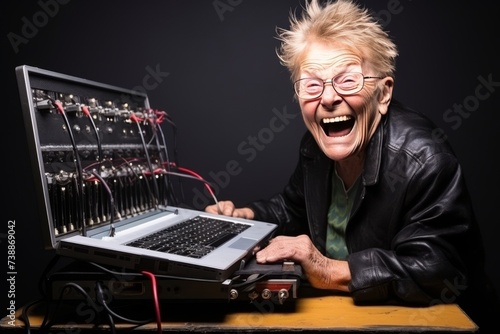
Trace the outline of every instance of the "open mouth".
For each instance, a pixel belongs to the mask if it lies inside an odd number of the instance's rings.
[[[330,137],[341,137],[346,135],[350,133],[355,123],[354,117],[346,115],[342,116],[322,119],[321,125],[326,135]]]

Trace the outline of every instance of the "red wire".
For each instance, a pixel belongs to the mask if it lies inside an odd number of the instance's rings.
[[[135,122],[138,123],[140,123],[142,120],[134,114],[133,113],[130,115],[130,119]]]
[[[171,120],[170,116],[164,111],[157,110],[153,110],[155,113],[157,117],[156,123],[162,123],[165,119],[169,123],[174,127],[176,127],[175,123]]]
[[[90,117],[90,113],[89,109],[85,106],[83,106],[81,107],[83,114],[84,112],[86,116]]]
[[[156,117],[156,123],[158,123],[158,124],[162,123],[165,115],[165,112],[163,112],[156,110],[152,110]]]
[[[160,307],[158,298],[157,287],[156,279],[155,275],[150,272],[146,271],[144,271],[140,272],[144,275],[149,277],[151,281],[152,286],[152,290],[155,307],[156,318],[157,324],[157,329],[158,333],[162,333],[162,325]]]
[[[204,181],[203,177],[195,172],[189,169],[183,167],[179,167],[179,165],[177,168],[178,170],[192,175],[203,181]],[[211,187],[206,183],[204,183],[207,189],[212,196],[216,196],[215,195]]]
[[[57,100],[55,101],[54,102],[55,106],[56,106],[58,111],[62,114],[64,114],[65,113],[64,108],[61,101]]]

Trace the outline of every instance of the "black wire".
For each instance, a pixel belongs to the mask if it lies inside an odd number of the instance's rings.
[[[164,159],[166,160],[163,164],[163,166],[167,172],[171,172],[171,167],[167,143],[161,124],[155,123],[157,130],[160,134],[163,146],[164,153],[166,158]],[[178,205],[179,201],[174,191],[173,186],[169,178],[168,177],[167,186],[167,194],[174,203],[174,206]],[[175,135],[176,129],[176,125],[170,120],[168,120],[172,126],[174,130],[174,150],[176,150]],[[183,200],[184,200],[184,193],[182,192],[181,191]],[[176,158],[173,163],[177,164]],[[180,190],[182,191],[182,186]]]
[[[38,284],[39,291],[42,297],[47,298],[47,293],[45,285],[46,279],[47,276],[49,271],[56,265],[60,258],[60,257],[57,253],[51,260],[47,266],[46,266],[39,279]]]
[[[114,320],[111,314],[108,313],[107,316],[108,316],[108,320],[110,325],[111,333],[115,334],[116,332],[116,330]]]
[[[83,170],[80,159],[77,146],[72,130],[71,126],[64,110],[60,111],[59,112],[62,116],[67,128],[68,133],[73,149],[74,157],[77,171],[78,185],[80,200],[81,198],[83,201],[84,195],[83,174]],[[81,218],[81,227],[82,235],[86,237],[86,230],[85,213],[83,207],[83,203],[79,200],[79,206]]]
[[[144,193],[144,188],[142,184],[141,179],[131,164],[131,162],[126,159],[122,157],[121,157],[128,169],[133,173],[135,177],[137,182],[133,182],[139,185],[141,193]],[[145,173],[141,170],[142,176],[142,178],[144,178],[146,185],[146,190],[148,195],[152,196],[151,191],[149,184],[149,182],[147,182],[147,176],[143,174]],[[128,178],[131,180],[130,182],[132,183],[132,179]]]
[[[163,157],[163,154],[161,149],[161,145],[159,141],[159,138],[157,134],[159,128],[160,128],[159,124],[157,124],[156,119],[156,115],[153,114],[151,117],[152,117],[152,121],[150,121],[150,123],[153,134],[158,152],[158,156],[160,161],[161,168],[165,166],[165,162],[168,162],[168,153],[165,148],[166,148],[164,145],[165,157]],[[169,189],[169,184],[170,184],[168,175],[163,177],[163,179],[167,193],[168,193]],[[165,202],[163,203],[165,206],[168,205],[168,196],[164,196]]]
[[[126,276],[135,276],[140,277],[138,276],[143,276],[142,274],[134,272],[124,272],[126,273],[114,271],[98,264],[93,262],[87,262],[91,265],[107,273],[114,275],[115,277]]]
[[[30,308],[34,306],[39,303],[43,302],[45,300],[41,299],[38,299],[40,300],[36,300],[29,303],[22,308],[21,317],[20,316],[21,322],[22,320],[25,325],[25,329],[27,334],[30,334],[31,328],[29,317],[29,315],[28,313]]]
[[[142,131],[142,129],[138,121],[134,121],[137,125],[139,134],[143,145],[145,156],[147,161],[148,167],[151,173],[151,178],[153,182],[155,198],[154,196],[153,198],[155,208],[157,208],[159,199],[159,192],[158,185],[154,177],[154,172],[149,154],[147,145],[144,138]]]
[[[170,171],[166,171],[166,173],[171,175],[178,176],[183,178],[187,178],[202,182],[203,183],[213,188],[214,188],[214,185],[208,181],[191,175],[180,173]]]
[[[169,115],[168,114],[164,112],[164,116],[172,127],[173,131],[173,144],[174,158],[174,162],[177,166],[178,164],[178,160],[177,137],[177,127],[175,123],[171,120]],[[167,163],[166,170],[169,171],[170,169],[170,159],[168,154],[167,141],[166,141],[164,133],[160,125],[158,125],[158,129],[161,135],[162,140],[167,158]],[[182,199],[185,200],[185,196],[182,185],[180,188]],[[173,192],[172,195],[176,203],[178,203],[178,198]],[[179,178],[179,184],[182,184],[180,180]]]
[[[98,151],[98,159],[99,164],[103,161],[104,157],[103,154],[101,141],[97,127],[93,119],[89,109],[89,113],[88,117],[90,121],[93,128],[94,132],[96,136],[96,140]]]
[[[94,171],[93,170],[93,175],[97,177],[99,179],[106,190],[108,194],[109,199],[110,213],[110,228],[112,229],[114,228],[113,223],[114,223],[115,209],[115,205],[114,198],[113,194],[106,181],[100,176],[98,172]]]
[[[66,283],[61,291],[54,311],[50,312],[50,307],[47,308],[47,311],[44,318],[42,323],[40,326],[40,331],[48,331],[55,322],[55,317],[59,309],[62,304],[64,294],[67,289],[71,288],[75,288],[78,292],[84,296],[88,303],[94,310],[96,314],[100,312],[99,311],[96,304],[84,289],[76,283],[70,282],[71,283]],[[50,302],[49,305],[50,306]]]
[[[21,315],[21,320],[25,324],[26,334],[30,334],[31,328],[29,317],[29,309],[37,304],[48,300],[48,297],[45,284],[48,273],[56,264],[60,260],[60,256],[56,254],[49,263],[44,269],[39,279],[38,284],[38,288],[39,292],[42,297],[41,299],[35,300],[29,303],[22,308]]]
[[[138,273],[120,273],[104,267],[98,264],[93,262],[88,263],[106,272],[116,276],[143,276],[142,274]],[[201,279],[195,278],[183,277],[164,275],[156,275],[156,277],[160,278],[179,279],[192,281],[214,283],[221,282],[217,280]]]
[[[146,186],[147,193],[148,193],[150,197],[154,204],[155,200],[154,197],[155,197],[151,191],[151,188],[148,179],[147,175],[144,172],[144,170],[141,170],[142,175],[142,179],[144,182]]]
[[[96,286],[97,290],[96,292],[96,296],[98,303],[104,307],[109,314],[110,315],[122,321],[138,325],[143,325],[149,323],[153,321],[152,319],[142,320],[138,320],[127,318],[118,314],[109,308],[103,297],[104,292],[103,291],[101,284],[101,282],[96,282]]]
[[[174,144],[173,142],[174,158],[174,162],[177,163],[178,163],[178,156],[177,137],[177,127],[176,125],[171,118],[166,112],[163,112],[163,115],[167,121],[172,127],[173,131],[173,138]],[[163,137],[163,140],[166,144],[163,134],[161,127],[160,126],[160,131]]]

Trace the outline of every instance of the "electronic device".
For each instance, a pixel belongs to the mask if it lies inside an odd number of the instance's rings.
[[[233,276],[253,255],[255,250],[264,245],[276,230],[276,225],[264,222],[220,216],[176,206],[171,178],[182,171],[169,156],[169,144],[164,131],[167,114],[150,108],[148,98],[144,93],[24,65],[16,68],[18,83],[35,181],[34,188],[39,208],[39,219],[46,248],[55,250],[57,254],[76,259],[140,271],[146,270],[155,274],[182,279],[201,279],[220,283]],[[194,234],[210,225],[211,234],[205,239]],[[186,227],[171,231],[165,231],[188,221],[194,225],[190,230]],[[154,233],[157,239],[142,239]],[[168,232],[170,236],[157,236]],[[196,239],[196,243],[186,244]]]
[[[88,298],[95,300],[103,299],[110,304],[118,305],[124,302],[151,300],[156,296],[159,300],[167,302],[187,302],[191,301],[202,302],[246,302],[269,301],[279,306],[287,302],[293,302],[297,297],[299,288],[304,279],[301,266],[287,261],[282,263],[258,265],[253,258],[245,267],[235,272],[234,276],[221,282],[186,278],[176,278],[168,276],[157,275],[154,285],[147,276],[117,268],[76,261],[48,275],[45,279],[46,287],[49,300],[58,301],[84,301]]]

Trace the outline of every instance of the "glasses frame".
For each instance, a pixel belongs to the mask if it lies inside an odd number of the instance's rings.
[[[358,72],[345,72],[338,74],[329,80],[325,80],[318,78],[311,77],[303,78],[296,80],[293,85],[295,93],[297,97],[303,100],[312,100],[320,98],[323,94],[325,89],[326,84],[331,84],[336,93],[340,95],[345,96],[356,94],[364,88],[365,80],[368,79],[383,79],[383,77],[377,76],[366,76],[362,73]],[[334,82],[334,79],[338,77],[347,74],[360,74],[362,78],[362,81],[359,89],[348,93],[343,93],[338,91]],[[322,90],[317,96],[313,97],[304,98],[300,96],[298,87],[298,83],[305,80],[312,80],[310,79],[321,81],[322,83]]]

